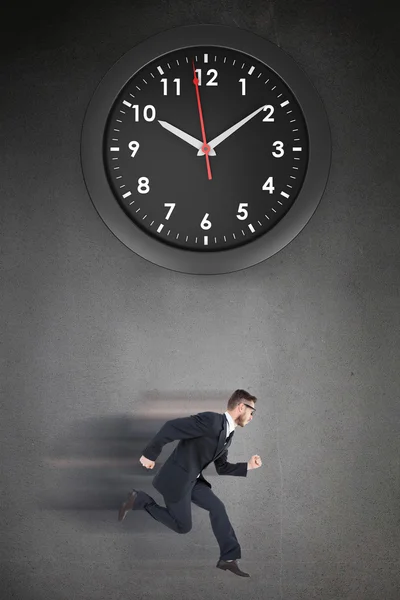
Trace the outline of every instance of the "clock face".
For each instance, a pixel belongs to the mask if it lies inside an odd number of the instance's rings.
[[[292,60],[275,46],[247,32],[225,27],[205,25],[185,27],[160,34],[124,56],[106,76],[97,90],[86,115],[82,138],[82,163],[87,186],[96,208],[111,230],[131,249],[156,264],[188,273],[224,273],[251,266],[272,255],[296,236],[312,215],[322,195],[328,175],[330,159],[330,138],[326,117],[316,93]]]
[[[104,152],[108,178],[116,199],[129,217],[141,228],[160,242],[187,250],[213,252],[240,247],[267,233],[287,213],[301,189],[308,163],[308,144],[307,131],[301,109],[287,85],[267,66],[240,51],[210,46],[199,46],[178,50],[160,57],[139,71],[126,85],[113,106],[105,133]],[[210,152],[203,154],[203,130]],[[189,143],[184,134],[197,142]]]

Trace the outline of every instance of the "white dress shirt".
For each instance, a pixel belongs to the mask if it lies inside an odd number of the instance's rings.
[[[226,412],[224,413],[226,418],[225,425],[226,431],[225,429],[226,437],[227,438],[230,434],[230,433],[234,431],[237,426],[232,417],[231,416],[228,411],[224,411]],[[196,477],[199,478],[200,474]]]
[[[236,424],[231,416],[227,410],[225,413],[224,413],[228,421],[228,424],[229,428],[227,434],[228,437],[232,431],[233,432],[237,426],[237,424]]]

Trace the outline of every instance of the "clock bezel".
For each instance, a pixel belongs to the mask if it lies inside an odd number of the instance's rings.
[[[86,110],[81,137],[81,165],[86,186],[93,205],[106,225],[121,242],[141,257],[159,266],[172,270],[189,274],[224,274],[251,267],[271,257],[290,243],[302,230],[311,218],[322,198],[328,179],[331,160],[331,137],[328,119],[322,101],[313,85],[295,61],[283,50],[268,40],[242,29],[219,25],[191,25],[165,31],[149,38],[126,53],[110,68],[98,85]],[[227,48],[245,53],[263,63],[280,77],[294,94],[305,119],[309,141],[309,161],[304,181],[296,199],[288,211],[273,228],[253,241],[237,248],[207,252],[176,248],[156,239],[141,229],[129,218],[116,199],[108,181],[103,160],[103,137],[109,113],[120,92],[132,77],[146,65],[169,52],[200,45]]]

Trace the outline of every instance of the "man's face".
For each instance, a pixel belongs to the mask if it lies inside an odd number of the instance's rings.
[[[246,404],[252,407],[254,407],[254,401],[246,401],[245,403],[241,403],[239,406],[240,412],[236,420],[237,425],[243,427],[249,423],[252,420],[253,416],[251,415],[252,411],[251,408],[247,407]]]

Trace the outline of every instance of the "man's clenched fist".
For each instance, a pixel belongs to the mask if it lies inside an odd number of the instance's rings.
[[[155,465],[155,461],[150,460],[146,458],[146,457],[142,455],[140,459],[140,463],[145,467],[149,469],[153,469]]]
[[[258,468],[263,464],[259,455],[253,455],[248,463],[248,469],[254,469]]]

